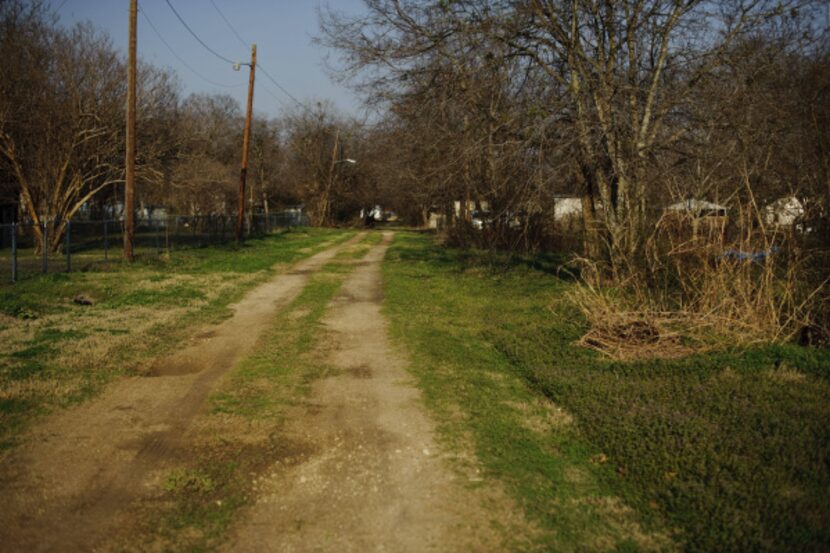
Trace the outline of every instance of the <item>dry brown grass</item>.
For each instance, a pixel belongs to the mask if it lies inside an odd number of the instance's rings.
[[[159,329],[174,329],[187,315],[196,313],[229,289],[238,287],[254,279],[257,275],[235,275],[229,280],[223,272],[203,275],[175,275],[160,282],[142,278],[133,290],[166,290],[185,284],[196,286],[205,293],[204,298],[192,301],[186,306],[156,304],[150,307],[139,305],[126,305],[113,309],[105,305],[94,305],[84,309],[45,315],[33,320],[5,317],[0,339],[7,351],[21,351],[43,330],[80,331],[81,337],[63,341],[51,355],[48,365],[64,369],[49,376],[42,376],[37,379],[7,382],[0,387],[0,400],[24,400],[40,397],[49,397],[58,402],[79,395],[84,386],[82,379],[68,379],[67,375],[83,371],[92,374],[126,369],[121,365],[126,360],[120,353],[143,343],[149,347],[158,337]]]
[[[606,271],[600,264],[580,259],[583,284],[569,295],[587,319],[591,329],[580,339],[580,344],[618,359],[678,357],[726,344],[737,345],[789,341],[808,328],[815,328],[817,308],[826,300],[828,279],[815,278],[811,254],[801,246],[802,238],[792,229],[765,226],[761,212],[754,203],[737,207],[732,239],[727,239],[725,232],[681,232],[676,216],[660,219],[647,243],[644,262],[622,273]]]
[[[688,317],[678,313],[664,313],[646,310],[631,310],[620,306],[620,302],[592,288],[582,287],[571,292],[569,296],[585,315],[589,321],[590,329],[578,342],[581,346],[593,349],[615,359],[627,360],[632,359],[675,358],[684,356],[703,348],[702,344],[690,345],[681,328],[688,325]]]

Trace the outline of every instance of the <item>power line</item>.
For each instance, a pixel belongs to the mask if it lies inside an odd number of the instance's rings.
[[[270,89],[262,85],[262,89],[272,97],[281,106],[286,106],[286,104],[283,98],[282,98]]]
[[[238,63],[220,54],[208,46],[190,27],[176,10],[169,0],[165,0],[167,4],[179,20],[196,40],[206,49],[216,57],[231,64]],[[300,107],[304,109],[308,108],[294,96],[284,87],[266,70],[262,63],[258,64],[260,70],[265,76],[272,83],[284,94]],[[239,41],[247,47],[247,43],[240,35],[218,7],[213,0],[210,1],[217,12]]]
[[[259,68],[264,75],[281,91],[300,107],[305,109],[306,106],[290,93],[271,76],[264,67],[260,64]]]
[[[216,4],[213,0],[209,0],[216,11],[243,46],[247,49],[251,46],[243,39],[223,13]]]
[[[169,0],[165,0],[167,4],[182,24],[188,31],[205,49],[218,58],[233,65],[239,63],[220,54],[213,49],[202,40],[191,28],[177,11]]]
[[[139,11],[156,35],[167,48],[174,57],[195,75],[209,84],[224,88],[237,88],[244,85],[244,83],[230,85],[216,82],[209,79],[197,71],[191,66],[180,56],[176,52],[172,47],[165,39],[150,19],[143,8],[139,5]]]
[[[262,73],[281,91],[289,98],[301,107],[306,107],[281,85],[270,74],[261,63],[258,64]],[[237,31],[217,5],[214,0],[210,0],[211,4],[230,30],[234,34],[241,44],[248,47],[248,43]],[[269,93],[276,98],[271,92],[266,89]]]

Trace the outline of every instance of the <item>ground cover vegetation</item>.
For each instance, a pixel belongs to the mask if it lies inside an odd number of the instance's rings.
[[[58,273],[0,286],[0,386],[0,443],[5,449],[19,439],[23,430],[34,418],[55,408],[72,404],[89,397],[115,376],[140,372],[150,359],[175,347],[193,331],[193,327],[218,322],[230,314],[229,305],[243,296],[245,292],[296,261],[352,236],[348,231],[305,229],[282,233],[246,242],[244,246],[224,246],[180,251],[167,258],[151,258],[128,265],[119,262],[94,266],[88,272]]]
[[[357,220],[359,209],[379,205],[412,224],[437,226],[450,249],[436,249],[419,237],[399,240],[387,265],[389,316],[416,359],[414,370],[439,416],[446,440],[471,440],[486,470],[502,477],[533,519],[549,531],[539,544],[555,548],[684,548],[695,550],[823,549],[827,542],[827,350],[800,348],[794,342],[827,348],[830,324],[827,276],[830,272],[830,10],[821,0],[435,0],[368,0],[358,17],[322,8],[320,42],[342,55],[332,73],[358,90],[374,113],[367,124],[340,115],[322,101],[269,120],[255,116],[247,203],[251,214],[301,204],[319,227]],[[296,259],[338,235],[313,234],[271,237],[241,249],[204,249],[139,263],[131,271],[115,263],[72,275],[56,274],[0,290],[0,335],[7,346],[0,371],[2,447],[11,444],[33,414],[85,397],[109,377],[172,343],[187,326],[224,316],[228,303],[264,276],[274,262]],[[43,1],[0,1],[0,58],[16,62],[0,64],[0,224],[12,219],[30,226],[39,249],[60,250],[67,219],[119,218],[123,173],[124,61],[104,33],[87,24],[65,29]],[[174,72],[144,64],[139,67],[138,204],[142,210],[222,218],[233,212],[242,126],[241,108],[227,95],[183,95]],[[212,497],[222,476],[203,467],[187,467],[169,478],[170,492]],[[346,271],[357,249],[326,268],[333,275]],[[91,307],[68,301],[80,294],[90,295]],[[134,336],[146,336],[149,345],[134,347]],[[284,259],[268,247],[284,246]]]
[[[549,550],[641,550],[738,551],[823,550],[830,541],[830,515],[826,500],[830,485],[827,462],[830,421],[830,353],[789,344],[736,347],[669,360],[616,361],[577,344],[589,323],[566,296],[579,282],[556,276],[555,264],[470,250],[444,248],[429,235],[399,234],[384,266],[386,307],[396,339],[405,344],[412,357],[412,371],[424,391],[426,404],[435,412],[444,443],[455,449],[472,444],[485,473],[502,481],[532,519],[546,532],[538,543]]]
[[[281,434],[281,428],[291,410],[303,405],[314,381],[333,370],[324,361],[326,332],[320,321],[346,277],[368,250],[367,246],[376,243],[379,235],[368,235],[363,240],[345,249],[313,276],[298,297],[285,309],[276,315],[249,356],[239,362],[210,397],[208,410],[189,431],[188,440],[192,445],[186,460],[182,460],[179,467],[166,474],[158,494],[144,501],[140,507],[135,527],[126,532],[123,545],[126,550],[143,551],[150,547],[162,550],[187,551],[214,551],[227,540],[229,528],[239,511],[264,492],[258,487],[260,477],[268,479],[268,469],[276,463],[291,464],[300,462],[308,447],[295,443]]]

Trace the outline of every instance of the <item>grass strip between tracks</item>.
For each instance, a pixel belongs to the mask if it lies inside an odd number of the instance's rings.
[[[209,413],[201,417],[188,439],[195,443],[189,448],[191,460],[167,474],[163,484],[164,492],[159,498],[144,505],[143,524],[130,538],[132,548],[142,550],[151,544],[172,551],[212,551],[222,544],[238,510],[249,503],[256,494],[256,477],[277,461],[288,464],[299,461],[306,446],[294,443],[279,434],[288,411],[304,402],[312,383],[332,370],[321,356],[319,348],[327,333],[320,320],[356,262],[370,250],[365,246],[378,242],[372,234],[346,249],[314,275],[300,294],[283,312],[279,313],[260,339],[253,354],[241,361],[210,399]]]

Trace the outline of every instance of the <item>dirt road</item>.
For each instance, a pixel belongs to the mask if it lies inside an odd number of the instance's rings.
[[[229,552],[284,552],[323,551],[340,552],[503,551],[503,537],[490,527],[494,519],[505,525],[519,520],[506,500],[495,501],[496,491],[473,490],[463,484],[470,478],[451,469],[434,438],[434,426],[426,415],[417,390],[406,370],[406,359],[390,344],[381,310],[382,298],[381,263],[391,236],[387,235],[382,243],[372,249],[344,284],[324,320],[330,335],[325,344],[328,361],[341,372],[316,382],[307,405],[292,416],[284,436],[296,443],[304,443],[311,453],[290,464],[275,463],[258,484],[259,496],[255,505],[238,518],[242,521],[232,533],[225,549]]]
[[[388,234],[359,261],[322,319],[327,331],[319,352],[336,373],[315,382],[308,400],[293,408],[279,434],[304,453],[289,462],[279,458],[256,478],[254,503],[238,513],[225,541],[226,552],[289,551],[503,551],[505,527],[527,527],[512,504],[495,489],[469,486],[478,477],[453,467],[435,440],[435,429],[406,370],[407,359],[391,345],[382,313],[381,264],[392,235]],[[154,362],[147,376],[123,379],[94,401],[51,417],[33,432],[29,441],[0,464],[0,488],[4,502],[0,510],[0,551],[109,551],[108,537],[129,526],[130,506],[160,487],[165,474],[188,454],[187,433],[220,377],[251,349],[259,336],[271,323],[274,312],[299,295],[311,275],[320,269],[349,243],[312,257],[250,293],[235,308],[233,319],[199,335],[177,354]]]
[[[248,352],[278,309],[287,304],[301,292],[310,274],[320,269],[343,248],[359,240],[359,236],[341,246],[329,249],[297,264],[289,271],[256,288],[234,307],[234,315],[218,326],[196,336],[175,355],[155,361],[147,376],[126,378],[114,384],[98,399],[51,417],[32,432],[26,444],[5,458],[0,466],[0,489],[3,495],[0,510],[0,550],[12,552],[59,551],[93,551],[101,545],[114,529],[123,525],[129,505],[155,484],[177,458],[186,453],[181,437],[199,411],[217,380]]]

